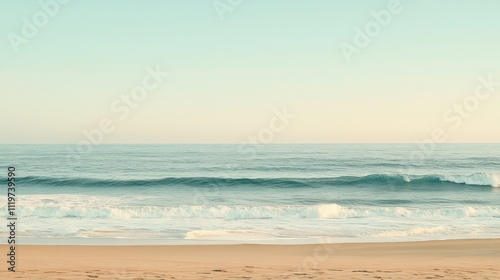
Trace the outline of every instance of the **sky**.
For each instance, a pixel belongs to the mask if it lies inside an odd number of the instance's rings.
[[[412,143],[420,141],[471,143],[500,143],[500,35],[499,1],[362,0],[358,1],[307,0],[245,0],[97,1],[16,0],[0,2],[0,143],[77,143],[81,141],[104,143],[238,143],[246,142],[271,143]]]

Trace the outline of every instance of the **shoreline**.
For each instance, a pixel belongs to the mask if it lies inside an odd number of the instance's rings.
[[[18,264],[16,273],[8,272],[5,267],[0,272],[0,278],[19,279],[87,279],[91,278],[106,279],[350,279],[418,279],[429,279],[433,278],[460,279],[467,277],[471,279],[500,279],[500,268],[497,263],[500,258],[500,239],[470,239],[399,242],[349,243],[295,245],[136,245],[127,246],[105,245],[17,245]]]
[[[395,239],[391,240],[375,239],[363,239],[357,240],[351,239],[329,238],[304,239],[296,238],[283,239],[255,240],[244,241],[238,240],[219,240],[215,239],[211,240],[205,239],[148,239],[104,238],[68,237],[70,238],[40,238],[18,237],[18,245],[21,246],[224,246],[247,245],[274,245],[278,246],[282,245],[287,246],[338,244],[359,244],[400,243],[427,242],[437,241],[472,240],[489,240],[500,239],[500,237],[486,236],[476,236],[469,238],[457,237],[453,238],[429,239],[421,239],[407,240]],[[1,241],[0,246],[8,245],[5,241]]]

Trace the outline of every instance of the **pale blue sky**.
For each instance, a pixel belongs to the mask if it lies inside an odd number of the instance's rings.
[[[9,40],[9,33],[22,34],[23,17],[30,19],[42,9],[36,1],[1,1],[0,6],[0,90],[2,108],[0,112],[0,143],[75,143],[83,139],[82,131],[94,129],[103,118],[110,118],[117,127],[103,138],[103,143],[239,143],[265,129],[273,117],[273,109],[285,107],[296,116],[284,130],[275,133],[273,142],[409,142],[428,137],[435,128],[443,128],[448,134],[450,142],[500,142],[500,87],[455,129],[452,122],[443,121],[443,114],[474,93],[479,77],[491,75],[500,82],[500,38],[499,1],[401,1],[402,12],[393,16],[391,21],[349,64],[339,47],[342,42],[353,44],[356,28],[362,28],[373,19],[370,12],[385,9],[390,1],[285,1],[245,0],[220,19],[211,1],[73,1],[63,6],[16,54]],[[171,76],[163,82],[122,121],[110,108],[112,103],[141,82],[148,66],[158,65]]]

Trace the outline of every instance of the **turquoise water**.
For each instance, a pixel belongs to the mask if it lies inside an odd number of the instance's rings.
[[[17,169],[18,237],[26,243],[48,243],[62,240],[66,243],[109,243],[124,242],[157,244],[178,244],[204,242],[219,243],[297,243],[422,240],[464,238],[500,237],[500,144],[461,144],[419,148],[415,145],[282,145],[100,145],[78,154],[70,153],[67,145],[0,145],[0,165],[4,183],[9,165]],[[0,208],[2,218],[6,219],[6,202]],[[7,237],[7,232],[2,228],[0,234]]]

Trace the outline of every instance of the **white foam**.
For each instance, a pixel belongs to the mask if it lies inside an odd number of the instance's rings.
[[[438,226],[436,227],[427,227],[429,228],[421,227],[417,227],[409,229],[403,230],[393,230],[383,231],[379,233],[374,235],[376,237],[398,237],[417,236],[428,235],[445,234],[450,232],[451,231],[443,226]]]
[[[158,218],[181,219],[195,218],[232,220],[261,219],[291,220],[302,219],[343,219],[365,217],[398,217],[421,218],[452,218],[475,217],[500,217],[500,207],[486,206],[465,206],[443,207],[393,207],[371,206],[355,206],[347,207],[336,204],[300,205],[262,206],[234,205],[193,205],[171,206],[120,206],[120,202],[109,205],[96,203],[86,197],[75,198],[69,201],[63,198],[56,199],[52,198],[49,204],[46,199],[31,199],[24,197],[23,204],[19,208],[19,214],[24,217],[51,218],[95,218],[104,219],[108,218],[125,220],[129,219]],[[5,210],[5,205],[0,210]]]
[[[227,240],[232,239],[240,240],[255,239],[260,239],[269,237],[270,235],[263,232],[247,230],[196,230],[192,231],[186,232],[185,239],[223,239]]]
[[[496,173],[477,173],[469,175],[445,175],[439,176],[442,181],[445,181],[455,183],[471,185],[480,185],[496,187],[500,187],[500,174]]]

